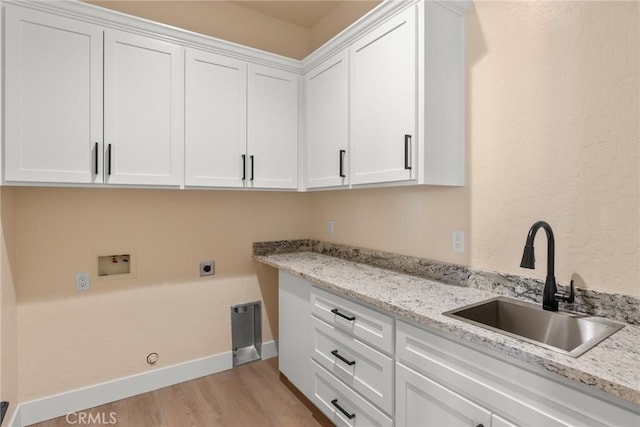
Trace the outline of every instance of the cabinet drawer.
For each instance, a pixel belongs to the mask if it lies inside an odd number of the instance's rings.
[[[311,293],[311,311],[314,316],[341,330],[345,331],[358,339],[375,347],[388,354],[393,354],[393,318],[318,288],[313,287]]]
[[[313,316],[312,321],[314,328],[312,358],[341,380],[375,404],[388,413],[392,413],[393,403],[393,363],[392,359],[353,337],[318,319]]]
[[[393,422],[391,419],[333,376],[318,364],[312,361],[313,377],[313,394],[312,399],[314,404],[337,426],[378,426],[393,427]]]

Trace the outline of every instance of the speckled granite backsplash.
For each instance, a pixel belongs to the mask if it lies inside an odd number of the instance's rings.
[[[544,282],[534,279],[487,271],[414,257],[308,239],[254,243],[253,248],[254,255],[266,255],[296,252],[315,252],[352,261],[371,265],[452,285],[471,287],[521,299],[541,303]],[[586,289],[576,288],[576,299],[573,305],[564,304],[564,308],[588,314],[607,318],[635,325],[640,325],[640,298],[626,295],[604,293]]]

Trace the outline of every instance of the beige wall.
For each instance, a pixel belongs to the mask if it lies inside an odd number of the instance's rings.
[[[221,1],[175,1],[87,0],[88,3],[204,34],[296,59],[302,59],[318,47],[377,5],[379,0],[344,1],[311,28],[305,28],[255,11],[237,4]]]
[[[554,228],[556,240],[556,279],[565,284],[575,273],[581,277],[580,285],[595,289],[640,296],[640,134],[639,3],[632,2],[475,2],[467,18],[468,187],[449,189],[432,187],[319,193],[312,195],[312,237],[403,253],[543,279],[546,271],[546,245],[544,233],[536,239],[537,270],[531,271],[518,268],[527,231],[535,220],[546,219]],[[465,230],[467,253],[455,255],[451,249],[451,231]],[[326,222],[329,218],[335,221],[335,236],[326,236]]]
[[[257,192],[16,188],[10,196],[15,222],[5,234],[15,240],[15,249],[3,249],[2,300],[12,285],[6,271],[12,272],[18,299],[19,394],[22,401],[148,370],[144,356],[153,350],[160,353],[159,367],[230,350],[229,305],[262,298],[265,302],[264,339],[274,336],[277,324],[275,272],[255,265],[250,259],[252,241],[309,237],[404,253],[510,273],[540,277],[544,276],[544,236],[537,238],[538,269],[532,272],[517,267],[528,227],[537,219],[547,219],[556,230],[558,278],[563,284],[576,272],[591,288],[640,296],[639,258],[640,224],[638,97],[638,3],[476,2],[467,19],[469,185],[462,188],[420,187],[324,192],[309,194]],[[127,280],[93,281],[91,293],[74,293],[74,273],[91,269],[94,253],[104,250],[131,251],[137,259],[137,277]],[[467,253],[455,255],[451,250],[451,230],[464,230],[467,235]],[[212,280],[197,277],[198,261],[215,258],[219,272]],[[292,31],[278,41],[282,52],[303,51]],[[246,33],[249,45],[258,46],[266,30]],[[326,219],[335,220],[335,237],[325,236]],[[4,211],[6,189],[2,190],[3,225],[13,217]],[[222,12],[211,20],[224,21],[236,12]],[[3,347],[2,385],[7,374]]]
[[[331,10],[319,21],[310,29],[310,40],[309,42],[310,50],[306,53],[309,54],[353,23],[380,3],[380,0],[347,0],[340,2],[335,8]]]
[[[10,402],[8,411],[5,417],[5,425],[10,420],[18,404],[18,368],[17,305],[13,274],[15,266],[15,262],[14,190],[9,188],[1,188],[0,193],[0,395],[2,400]]]
[[[286,22],[225,1],[150,1],[92,0],[87,2],[103,7],[181,28],[289,57],[300,59],[308,54],[310,47],[310,35],[306,29]]]
[[[152,351],[161,354],[157,368],[231,350],[229,306],[257,300],[263,300],[263,338],[265,342],[277,337],[277,275],[274,270],[256,265],[251,259],[252,243],[258,241],[307,237],[309,228],[308,194],[272,192],[22,188],[15,190],[15,249],[18,314],[20,397],[23,401],[149,370],[145,356]],[[103,281],[92,274],[91,292],[76,293],[74,289],[75,272],[95,270],[96,254],[131,252],[137,267],[136,278]],[[216,260],[216,275],[210,278],[199,278],[199,261]]]

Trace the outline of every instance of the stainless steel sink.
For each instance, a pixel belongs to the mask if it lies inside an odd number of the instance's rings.
[[[543,310],[540,304],[525,302],[505,297],[498,297],[449,311],[442,314],[450,317],[535,344],[576,358],[620,329],[625,325],[605,319],[568,311],[551,312]]]

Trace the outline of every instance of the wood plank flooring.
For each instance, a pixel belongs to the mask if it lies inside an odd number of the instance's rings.
[[[140,427],[221,426],[268,426],[323,427],[332,425],[329,421],[279,374],[277,357],[252,363],[219,373],[118,401],[73,414],[68,417],[62,417],[36,424],[40,427],[79,426],[103,426],[107,425]],[[79,417],[84,417],[83,423]]]

